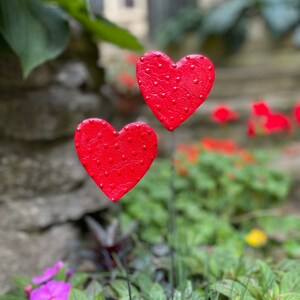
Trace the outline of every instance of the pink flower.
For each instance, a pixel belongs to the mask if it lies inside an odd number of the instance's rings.
[[[36,289],[31,292],[29,300],[68,300],[68,298],[71,288],[71,284],[59,281],[50,281]]]
[[[35,284],[40,284],[52,279],[58,272],[63,266],[65,264],[61,261],[59,261],[52,267],[46,268],[42,274],[36,277],[32,278],[32,282]]]
[[[238,117],[236,113],[228,107],[224,105],[219,105],[221,106],[217,106],[212,113],[212,119],[217,122],[223,124],[225,124],[230,121],[234,121],[237,120]]]
[[[24,287],[24,292],[27,297],[28,299],[33,289],[32,285],[28,284]]]
[[[271,112],[271,111],[268,105],[264,101],[260,101],[258,102],[252,103],[252,110],[254,115],[259,116],[268,116]]]

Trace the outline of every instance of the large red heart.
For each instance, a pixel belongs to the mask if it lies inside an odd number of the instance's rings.
[[[134,187],[143,176],[151,165],[157,153],[157,136],[154,130],[146,124],[138,122],[129,124],[123,128],[118,132],[108,123],[104,120],[91,118],[86,120],[79,124],[76,130],[74,139],[77,152],[79,159],[88,173],[107,196],[113,201],[117,201],[125,194]]]
[[[140,90],[150,108],[159,120],[168,130],[172,131],[192,115],[195,110],[204,102],[212,87],[215,77],[214,66],[210,60],[204,56],[200,55],[189,55],[183,58],[176,64],[164,53],[157,51],[150,51],[141,56],[136,65],[136,72]]]

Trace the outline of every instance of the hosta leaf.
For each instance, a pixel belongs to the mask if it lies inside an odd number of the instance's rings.
[[[18,56],[21,62],[24,76],[26,76],[37,66],[48,60],[55,58],[65,49],[69,39],[69,28],[68,23],[64,15],[57,9],[42,3],[37,0],[0,0],[0,31],[12,49]]]

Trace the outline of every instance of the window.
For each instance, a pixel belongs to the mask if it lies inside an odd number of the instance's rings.
[[[125,7],[131,8],[134,7],[134,0],[124,0]]]

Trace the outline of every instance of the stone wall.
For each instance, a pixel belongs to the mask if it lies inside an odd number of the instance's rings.
[[[108,202],[99,189],[88,179],[84,170],[78,161],[73,145],[73,132],[79,122],[88,117],[107,117],[109,104],[103,100],[98,91],[103,75],[97,64],[98,55],[96,47],[86,38],[77,36],[73,38],[70,48],[58,59],[37,68],[26,80],[22,80],[20,66],[15,56],[0,57],[0,216],[0,292],[6,291],[13,275],[22,274],[30,276],[39,273],[45,267],[64,257],[68,251],[69,243],[79,235],[71,222],[82,218],[84,214],[98,211],[107,206]]]

